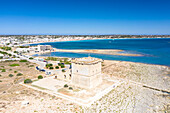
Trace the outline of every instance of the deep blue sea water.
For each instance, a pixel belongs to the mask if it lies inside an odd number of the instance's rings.
[[[40,43],[40,45],[50,45],[53,47],[60,49],[117,49],[124,50],[125,53],[135,53],[145,55],[143,56],[126,56],[110,55],[98,54],[94,54],[90,53],[91,58],[92,57],[95,57],[100,58],[106,60],[115,60],[124,61],[139,62],[143,63],[154,64],[170,66],[170,38],[163,38],[161,39],[112,39],[92,40],[88,40],[76,41],[60,42],[56,42]],[[87,57],[89,54],[87,53],[77,53],[59,52],[51,52],[53,53],[43,54],[40,56],[49,56],[68,57]],[[36,44],[30,44],[33,45],[38,45]]]

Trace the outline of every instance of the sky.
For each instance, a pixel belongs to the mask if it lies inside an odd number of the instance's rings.
[[[42,34],[65,35],[92,35],[115,34],[142,34],[140,35],[149,34],[170,34],[170,0],[0,0],[0,34],[4,35],[35,34]]]

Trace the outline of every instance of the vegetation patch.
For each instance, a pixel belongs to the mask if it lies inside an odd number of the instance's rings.
[[[27,67],[34,67],[34,65],[30,65]]]
[[[59,66],[54,67],[57,69],[59,69]]]
[[[48,89],[35,85],[30,85],[32,86],[42,90],[48,90]]]
[[[52,67],[54,65],[52,64],[46,64],[46,68]]]
[[[32,83],[32,80],[30,79],[25,79],[24,82],[26,84]]]
[[[35,58],[31,57],[29,59],[31,60]]]
[[[66,84],[63,86],[66,88],[69,86]]]
[[[73,88],[71,87],[69,87],[69,90],[73,90]]]
[[[18,64],[12,64],[8,66],[14,67],[17,66],[21,66]]]
[[[62,72],[66,72],[63,68]]]
[[[2,72],[6,72],[6,69],[2,69],[1,73]]]
[[[49,67],[49,69],[55,69],[53,67]]]
[[[8,50],[12,50],[11,47],[0,47],[2,49],[8,51]]]
[[[15,76],[22,76],[24,74],[21,73],[19,73]]]
[[[40,75],[39,74],[38,79],[43,79],[43,77],[44,76]]]
[[[65,66],[63,65],[61,65],[61,68],[65,68]]]
[[[7,75],[10,77],[11,77],[15,76],[12,74]]]
[[[20,60],[20,62],[29,62],[26,60]]]
[[[17,71],[14,71],[14,73],[17,73]]]

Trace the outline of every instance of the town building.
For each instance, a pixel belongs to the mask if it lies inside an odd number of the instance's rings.
[[[51,50],[52,49],[51,45],[38,45],[38,50],[39,52],[44,51]]]

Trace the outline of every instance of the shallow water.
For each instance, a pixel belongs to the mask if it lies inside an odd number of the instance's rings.
[[[124,50],[125,53],[128,53],[141,54],[145,56],[127,56],[111,55],[97,54],[91,53],[90,52],[90,56],[104,59],[105,60],[117,60],[124,61],[139,62],[143,63],[154,64],[170,66],[170,38],[156,39],[152,39],[154,38],[150,39],[112,39],[92,40],[86,40],[76,41],[60,42],[56,42],[40,43],[40,45],[50,45],[55,48],[62,49],[117,49]],[[77,53],[59,52],[51,52],[53,53],[43,54],[40,56],[50,56],[69,57],[87,57],[89,54],[87,53]],[[38,45],[36,44],[30,44],[33,45]],[[39,55],[34,55],[37,56]]]

